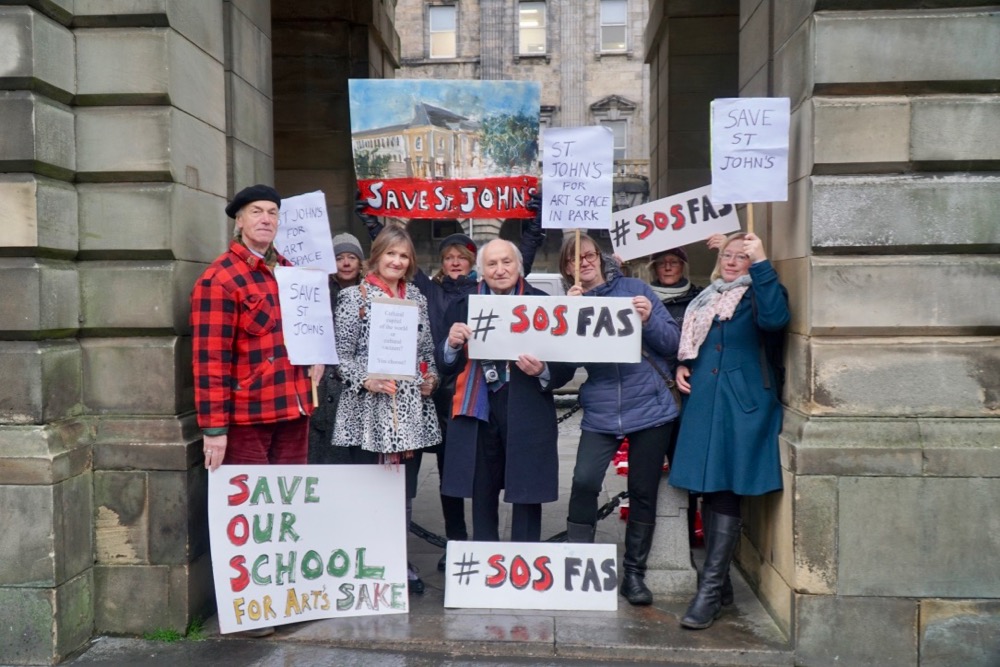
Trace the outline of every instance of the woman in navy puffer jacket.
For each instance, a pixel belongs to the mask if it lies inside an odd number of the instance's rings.
[[[648,285],[639,279],[623,277],[614,269],[604,270],[599,249],[591,237],[582,233],[580,243],[580,276],[573,276],[576,245],[573,236],[568,236],[560,256],[560,268],[564,279],[573,286],[567,291],[570,296],[630,297],[642,323],[643,357],[639,363],[630,364],[589,362],[584,364],[589,377],[580,390],[580,401],[584,411],[580,440],[574,471],[567,523],[568,540],[572,542],[593,542],[597,517],[597,500],[609,462],[625,436],[629,438],[628,465],[629,518],[626,530],[623,575],[619,591],[632,605],[652,604],[652,594],[643,581],[655,525],[657,495],[667,446],[679,412],[663,375],[669,374],[668,359],[676,354],[680,331],[675,321]]]

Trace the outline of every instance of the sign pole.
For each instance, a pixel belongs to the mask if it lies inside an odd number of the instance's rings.
[[[753,234],[754,232],[753,202],[749,202],[747,205],[747,234]]]
[[[578,227],[575,231],[575,248],[574,271],[575,283],[580,285],[580,251],[581,235],[580,230]]]

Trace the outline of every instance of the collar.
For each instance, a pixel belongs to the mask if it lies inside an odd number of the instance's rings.
[[[369,273],[365,278],[365,282],[377,287],[391,297],[406,299],[406,281],[404,280],[399,281],[398,286],[398,294],[394,294],[385,281],[374,273]]]

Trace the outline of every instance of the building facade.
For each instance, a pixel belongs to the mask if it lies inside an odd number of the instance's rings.
[[[784,429],[780,439],[785,491],[750,502],[739,562],[763,602],[790,638],[798,665],[1000,665],[1000,569],[994,563],[1000,544],[995,508],[1000,498],[1000,378],[997,374],[1000,324],[1000,227],[997,223],[1000,104],[1000,12],[975,2],[786,2],[782,0],[656,0],[646,31],[646,58],[651,67],[651,167],[654,198],[710,183],[707,103],[715,97],[790,97],[792,112],[788,202],[755,206],[756,227],[791,296],[792,318],[788,338]]]
[[[401,44],[401,66],[395,77],[417,79],[523,80],[541,83],[540,128],[605,125],[612,131],[615,143],[615,208],[625,208],[645,202],[648,197],[648,69],[643,60],[643,34],[648,14],[648,0],[558,0],[546,2],[509,0],[400,0],[396,12]],[[410,230],[422,251],[422,264],[433,265],[437,260],[435,239],[460,227],[480,241],[500,236],[517,241],[520,235],[520,220],[462,220],[450,225],[410,224]],[[555,261],[562,235],[557,229],[550,234],[536,261],[535,270],[556,271]],[[608,237],[602,229],[595,235]]]

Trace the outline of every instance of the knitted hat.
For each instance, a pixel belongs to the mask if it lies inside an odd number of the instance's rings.
[[[461,233],[456,233],[448,236],[439,244],[439,253],[443,253],[448,246],[455,245],[464,247],[474,254],[477,252],[477,244],[468,236]]]
[[[257,184],[243,189],[235,195],[232,201],[226,206],[225,211],[228,217],[235,219],[239,211],[245,206],[255,201],[271,201],[280,207],[281,203],[281,198],[275,189],[269,186],[261,184]]]
[[[347,233],[342,233],[334,236],[332,240],[334,249],[334,256],[344,253],[349,253],[353,254],[360,260],[364,260],[365,257],[358,240],[354,235]]]
[[[688,257],[685,251],[682,248],[678,247],[657,253],[652,256],[652,261],[656,262],[668,255],[672,255],[676,257],[686,264],[688,263]]]

